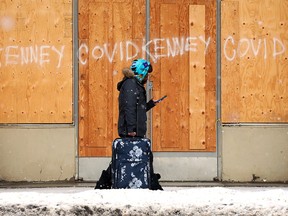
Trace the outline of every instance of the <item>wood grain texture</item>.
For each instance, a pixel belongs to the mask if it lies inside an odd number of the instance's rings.
[[[150,59],[153,65],[154,70],[150,78],[153,83],[153,98],[157,99],[166,94],[168,95],[167,99],[153,109],[153,151],[168,151],[172,152],[179,151],[183,152],[190,151],[215,151],[216,142],[215,117],[216,102],[215,95],[216,71],[214,66],[216,61],[215,38],[215,29],[216,9],[214,1],[188,1],[162,0],[160,1],[151,1],[150,38],[149,50],[152,54]],[[82,5],[79,13],[83,14],[88,11],[89,16],[85,15],[81,16],[80,23],[90,23],[80,27],[82,34],[81,42],[88,44],[90,49],[100,46],[105,48],[105,57],[96,60],[95,56],[100,56],[101,49],[90,50],[88,57],[84,47],[80,55],[90,63],[81,66],[80,73],[83,78],[81,94],[81,121],[81,134],[80,155],[84,157],[97,156],[111,156],[111,142],[117,135],[118,106],[116,84],[122,79],[122,68],[129,66],[131,62],[125,61],[125,55],[145,58],[145,51],[136,49],[131,46],[126,50],[121,50],[127,41],[141,48],[145,42],[145,0],[137,1],[124,0],[122,1],[90,1],[88,6]],[[194,141],[191,145],[190,136],[191,131],[189,114],[191,105],[190,94],[189,53],[184,51],[186,38],[191,36],[189,20],[189,5],[201,5],[202,9],[201,16],[201,30],[204,37],[198,37],[197,44],[200,55],[201,63],[197,62],[202,71],[200,88],[195,79],[196,87],[201,89],[201,138],[201,147],[195,147]],[[206,34],[210,36],[211,43],[208,50],[205,45]],[[169,53],[169,57],[162,57]]]
[[[79,13],[84,15],[79,18],[79,23],[89,23],[79,28],[84,31],[78,34],[84,39],[87,46],[89,45],[88,57],[86,48],[81,49],[83,52],[83,59],[87,60],[87,64],[80,66],[80,72],[82,79],[80,85],[81,102],[84,105],[79,107],[80,115],[80,123],[79,127],[80,139],[79,149],[81,157],[104,156],[111,156],[112,142],[118,135],[117,129],[118,117],[118,97],[119,93],[116,87],[118,82],[123,78],[122,69],[130,66],[131,62],[125,60],[127,56],[131,56],[140,57],[141,52],[136,56],[132,46],[126,49],[126,41],[142,46],[145,27],[145,4],[145,0],[137,1],[128,0],[118,1],[91,1],[85,5],[86,1],[79,1],[81,5]],[[105,54],[104,58],[96,58],[98,57]],[[81,92],[81,86],[85,87]],[[85,117],[81,117],[82,112]],[[83,14],[88,13],[88,16]]]
[[[13,1],[1,1],[0,18],[1,16],[0,43],[0,106],[1,108],[0,117],[0,123],[73,123],[72,110],[72,21],[72,2],[66,2],[42,1],[40,5],[38,2],[11,0]]]
[[[225,50],[228,54],[228,61],[226,56],[222,56],[223,68],[222,75],[222,99],[222,121],[229,123],[233,122],[250,123],[283,123],[288,122],[288,71],[287,50],[286,50],[288,38],[287,33],[287,28],[288,16],[286,12],[288,8],[288,1],[284,0],[270,1],[272,0],[230,1],[222,1],[224,14],[234,15],[233,10],[236,13],[233,20],[229,19],[222,19],[222,42],[229,36],[234,38],[234,43],[231,47],[231,39]],[[231,60],[232,52],[236,53],[235,59]],[[236,35],[232,35],[235,31],[235,27],[238,27]],[[235,72],[235,65],[237,69]]]
[[[206,102],[205,93],[205,44],[198,44],[194,52],[194,47],[189,53],[189,106],[190,113],[189,122],[190,132],[189,136],[190,140],[190,149],[206,149],[205,140],[205,106]],[[205,5],[189,5],[189,33],[190,37],[197,37],[201,36],[205,39]]]
[[[153,39],[158,38],[162,40],[157,45],[153,44],[150,48],[150,52],[155,52],[155,49],[160,48],[159,57],[153,65],[154,71],[151,76],[151,80],[153,83],[153,98],[159,98],[167,93],[167,99],[153,109],[153,151],[178,151],[182,152],[193,151],[216,151],[216,66],[215,68],[216,61],[216,4],[212,1],[184,1],[162,0],[160,1],[151,1],[151,26],[150,37]],[[185,52],[181,53],[181,45],[190,36],[190,52]],[[192,28],[189,19],[189,7],[194,7],[198,9],[190,13],[194,21]],[[175,40],[180,48],[179,55],[173,55]],[[193,100],[192,97],[199,97],[198,101]],[[207,50],[204,42],[209,43]],[[195,28],[199,24],[201,30]],[[198,77],[193,75],[199,71]],[[170,55],[167,59],[167,55],[170,51]]]

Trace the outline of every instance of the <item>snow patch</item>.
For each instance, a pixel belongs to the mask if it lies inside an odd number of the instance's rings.
[[[203,188],[205,187],[185,188],[164,188],[164,191],[153,191],[145,189],[130,189],[94,190],[93,188],[75,187],[67,188],[39,188],[17,189],[0,189],[0,215],[202,215],[288,215],[288,188],[263,188],[241,187],[237,188],[215,187]]]

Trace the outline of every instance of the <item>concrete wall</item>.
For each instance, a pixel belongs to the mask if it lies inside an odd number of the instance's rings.
[[[13,181],[45,181],[68,180],[73,179],[76,173],[76,154],[75,129],[72,127],[40,128],[10,128],[4,127],[0,128],[0,180]],[[236,181],[243,182],[252,181],[254,175],[260,177],[256,181],[279,182],[288,182],[288,125],[284,126],[259,127],[261,126],[235,126],[231,127],[225,126],[222,129],[221,155],[222,173],[222,180],[227,181]],[[155,171],[162,174],[162,180],[181,180],[210,181],[217,173],[217,166],[216,155],[213,153],[195,153],[184,155],[177,153],[172,154],[162,153],[155,153],[154,163]],[[83,177],[86,180],[96,180],[100,175],[103,168],[105,170],[111,158],[81,158],[79,164],[79,177]],[[182,170],[186,170],[184,174]]]
[[[284,181],[288,182],[288,126],[282,126],[267,126],[263,127],[257,126],[227,127],[223,127],[222,134],[223,141],[222,144],[222,179],[225,181],[253,181],[253,174],[258,177],[255,181],[266,181],[273,182]]]
[[[54,128],[0,128],[0,180],[11,181],[45,181],[68,180],[75,176],[75,151],[76,153],[75,142],[74,127],[59,128]]]
[[[213,181],[213,177],[217,177],[217,160],[216,153],[166,153],[160,153],[158,152],[153,154],[154,156],[154,160],[153,164],[155,173],[161,173],[161,181]],[[80,158],[79,163],[79,177],[87,181],[94,181],[100,178],[102,170],[107,168],[112,158],[105,157],[97,158],[86,157],[84,158]]]

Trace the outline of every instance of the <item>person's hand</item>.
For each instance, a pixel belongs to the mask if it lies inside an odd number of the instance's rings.
[[[136,132],[128,132],[128,135],[133,137],[136,136]]]

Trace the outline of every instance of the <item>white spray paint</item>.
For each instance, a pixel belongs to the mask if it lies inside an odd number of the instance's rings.
[[[273,37],[272,41],[270,41],[266,38],[262,39],[257,39],[241,38],[237,44],[235,40],[232,36],[228,36],[226,40],[224,41],[223,50],[224,55],[227,60],[232,61],[236,59],[237,57],[242,58],[250,54],[248,53],[250,52],[256,57],[262,58],[266,60],[269,57],[273,57],[274,59],[278,56],[286,53],[286,48],[284,42],[279,39],[280,38],[274,37]],[[272,44],[272,50],[268,48],[267,43]],[[229,51],[232,53],[228,54],[228,52]]]
[[[107,58],[109,62],[113,62],[117,57],[121,61],[129,61],[133,59],[137,56],[142,52],[141,56],[145,56],[143,53],[146,54],[155,62],[160,58],[171,57],[182,55],[187,52],[197,52],[199,51],[198,47],[200,42],[205,45],[204,55],[206,54],[211,40],[210,36],[206,41],[204,36],[200,36],[198,37],[184,37],[176,38],[178,37],[170,38],[156,38],[147,42],[146,43],[144,39],[141,47],[131,41],[120,42],[113,44],[106,43],[102,45],[97,45],[91,48],[91,54],[92,60],[98,60],[103,58]],[[79,53],[84,53],[87,57],[90,51],[87,44],[84,43],[79,46]],[[81,64],[87,64],[87,58],[79,56],[79,60]],[[148,50],[152,46],[154,50]],[[133,55],[130,53],[134,53]]]
[[[0,64],[0,67],[8,66],[13,65],[20,65],[37,64],[41,66],[41,67],[45,65],[45,64],[49,64],[52,56],[55,57],[56,55],[57,62],[55,66],[60,69],[64,55],[65,46],[63,45],[58,48],[56,46],[44,45],[39,46],[35,45],[36,46],[30,46],[26,47],[20,46],[8,46],[0,48],[0,56],[2,56]]]
[[[84,43],[80,44],[78,55],[79,63],[83,65],[88,64],[88,56],[90,61],[103,59],[106,58],[111,63],[114,61],[125,61],[129,62],[137,56],[143,56],[148,55],[153,62],[157,62],[158,59],[163,58],[172,58],[183,55],[190,52],[196,53],[201,51],[205,55],[207,54],[211,43],[211,37],[198,36],[192,37],[188,37],[156,38],[146,42],[143,40],[142,45],[140,45],[128,40],[113,44],[106,43],[102,45],[97,44],[93,47],[88,47],[88,45]],[[22,46],[12,45],[10,46],[0,47],[0,67],[6,67],[10,65],[20,65],[37,64],[42,67],[47,64],[51,64],[51,58],[57,59],[55,67],[60,69],[64,57],[65,45],[56,46],[52,45],[36,45],[24,47]],[[269,38],[241,38],[236,41],[232,36],[228,36],[223,43],[222,50],[225,58],[229,61],[233,61],[239,58],[244,58],[248,56],[261,58],[265,59],[272,58],[274,59],[286,53],[285,43],[276,37],[268,39]],[[203,50],[203,44],[206,49]],[[79,53],[83,54],[80,57]]]

